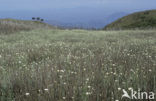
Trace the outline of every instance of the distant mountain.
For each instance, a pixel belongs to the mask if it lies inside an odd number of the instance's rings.
[[[127,16],[125,16],[108,25],[104,28],[105,30],[114,29],[133,29],[140,28],[138,29],[152,28],[156,28],[156,10],[148,10],[146,11],[138,12],[131,14]]]
[[[50,20],[46,20],[45,22],[52,25],[59,26],[66,28],[76,28],[74,27],[79,28],[83,28],[90,29],[92,28],[101,29],[108,24],[109,24],[118,19],[128,14],[129,13],[123,12],[117,12],[119,13],[106,14],[105,16],[105,14],[90,16],[89,18],[89,15],[87,20],[83,20],[86,19],[86,18],[76,21],[65,20],[67,19],[63,20],[65,21]]]
[[[57,26],[60,26],[66,28],[76,28],[74,27],[81,28],[91,29],[92,28],[101,29],[108,24],[109,24],[121,17],[122,17],[128,14],[129,10],[128,12],[116,11],[115,11],[108,9],[104,9],[98,8],[100,9],[94,8],[89,8],[85,7],[83,8],[79,8],[67,9],[69,8],[63,9],[40,11],[4,11],[0,11],[0,18],[10,18],[24,20],[31,20],[32,17],[40,17],[44,19],[46,23]]]

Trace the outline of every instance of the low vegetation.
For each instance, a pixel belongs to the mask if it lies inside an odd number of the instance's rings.
[[[146,11],[134,13],[127,16],[123,17],[116,21],[108,25],[103,29],[107,30],[111,30],[114,29],[112,30],[127,29],[149,29],[156,28],[156,10],[148,10],[150,11]]]
[[[43,29],[53,28],[57,28],[55,27],[39,21],[25,21],[21,20],[7,19],[0,19],[0,34],[9,34],[22,31],[29,31],[34,29],[38,29],[45,28]]]
[[[116,101],[120,100],[123,93],[121,89],[128,89],[132,88],[136,90],[140,88],[142,92],[143,91],[151,91],[156,92],[156,46],[156,30],[151,30],[145,31],[141,30],[129,31],[97,31],[75,30],[67,30],[51,29],[47,30],[41,29],[37,29],[28,32],[24,31],[11,34],[7,35],[1,34],[0,37],[0,101]],[[130,101],[127,99],[123,99],[123,101]]]

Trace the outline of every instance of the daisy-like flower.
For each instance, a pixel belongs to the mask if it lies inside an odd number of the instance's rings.
[[[150,72],[153,70],[149,69],[149,73]]]
[[[129,88],[128,89],[128,90],[132,90],[134,88],[131,87]]]
[[[119,92],[121,89],[122,88],[118,88]]]
[[[48,91],[50,89],[45,88],[47,89],[44,89],[44,91]]]
[[[88,86],[88,88],[91,88],[91,86]]]
[[[29,96],[31,94],[29,93],[25,93],[26,96]]]
[[[66,98],[67,97],[63,97],[64,101]]]
[[[86,95],[91,95],[91,92],[86,92]]]

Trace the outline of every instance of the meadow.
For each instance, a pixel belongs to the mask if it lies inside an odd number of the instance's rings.
[[[141,89],[141,91],[151,91],[156,92],[156,30],[136,30],[114,31],[96,31],[78,30],[42,29],[35,29],[37,30],[26,31],[22,31],[14,33],[7,34],[0,34],[0,101],[121,101],[121,97],[123,93],[122,89],[128,90],[132,89],[132,88],[136,90]],[[128,99],[122,99],[122,101],[131,101]]]

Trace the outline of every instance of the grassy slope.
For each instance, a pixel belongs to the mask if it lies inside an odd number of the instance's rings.
[[[104,29],[133,29],[138,28],[142,29],[149,28],[156,28],[156,10],[149,10],[151,11],[136,12],[138,13],[131,14],[122,18],[121,18],[118,20],[106,26]]]
[[[15,32],[24,31],[28,31],[33,29],[44,28],[56,28],[53,26],[51,26],[45,23],[34,21],[27,21],[21,20],[7,19],[0,19],[0,34],[10,34]]]
[[[44,30],[40,29],[27,32],[19,32],[15,34],[7,35],[0,35],[0,97],[1,101],[12,101],[13,98],[17,101],[85,101],[112,101],[112,99],[116,100],[121,98],[122,92],[117,89],[122,88],[127,89],[132,86],[137,91],[139,87],[144,91],[156,91],[156,68],[156,30],[146,31],[107,31],[109,32],[101,31],[70,30],[60,30],[56,29],[50,30]],[[26,93],[30,93],[30,95],[25,96]]]

